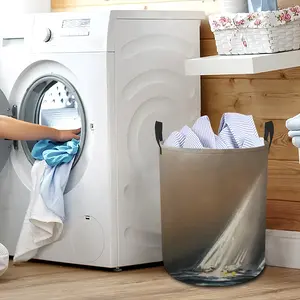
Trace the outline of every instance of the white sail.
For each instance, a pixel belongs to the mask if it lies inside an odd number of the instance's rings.
[[[195,270],[206,273],[212,272],[216,275],[226,271],[231,272],[240,268],[244,264],[248,262],[251,257],[251,253],[257,245],[257,233],[262,223],[256,221],[262,213],[261,203],[255,200],[261,201],[261,195],[254,195],[258,192],[257,187],[262,185],[258,182],[264,179],[265,174],[261,174],[251,187],[237,210],[223,232],[210,250],[197,266],[196,265]]]

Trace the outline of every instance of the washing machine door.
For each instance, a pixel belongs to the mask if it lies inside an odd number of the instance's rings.
[[[0,172],[1,172],[5,165],[9,157],[12,148],[12,144],[17,145],[17,142],[5,139],[0,139]],[[15,117],[13,112],[17,110],[11,108],[9,103],[6,97],[2,91],[1,89],[0,91],[0,115],[7,115],[5,116]]]

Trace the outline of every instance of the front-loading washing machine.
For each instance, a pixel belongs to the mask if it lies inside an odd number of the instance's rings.
[[[159,155],[154,134],[154,126],[156,119],[165,123],[164,134],[168,134],[175,128],[194,122],[200,114],[200,85],[199,78],[185,76],[184,63],[187,58],[199,57],[199,38],[200,20],[205,17],[202,12],[158,11],[114,11],[104,9],[93,13],[57,13],[28,15],[23,21],[10,19],[0,29],[1,40],[0,59],[0,113],[27,121],[60,128],[81,127],[80,150],[74,162],[64,197],[66,214],[63,234],[60,240],[39,250],[36,259],[51,261],[112,268],[162,261],[160,216]],[[0,242],[8,248],[10,255],[14,254],[30,198],[32,158],[31,150],[35,142],[1,141],[0,180]]]

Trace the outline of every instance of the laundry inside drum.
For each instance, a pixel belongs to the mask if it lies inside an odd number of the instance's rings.
[[[48,76],[39,79],[30,86],[23,100],[20,110],[20,119],[25,121],[55,128],[60,130],[81,129],[80,138],[80,148],[78,153],[74,162],[74,167],[77,162],[82,152],[85,138],[85,116],[82,101],[76,89],[65,79],[53,76]],[[34,162],[31,152],[34,146],[39,141],[21,141],[22,146],[29,161],[33,164]]]
[[[60,82],[56,82],[50,89],[46,91],[42,97],[39,112],[39,124],[42,125],[64,130],[81,128],[81,118],[79,110],[78,103],[76,100],[76,96],[69,91],[66,85]]]

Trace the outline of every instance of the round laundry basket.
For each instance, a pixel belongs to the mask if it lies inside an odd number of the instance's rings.
[[[257,277],[264,270],[265,262],[266,201],[268,164],[268,154],[274,132],[273,122],[266,123],[265,130],[265,145],[257,148],[231,149],[188,149],[164,147],[162,143],[162,123],[156,122],[155,128],[157,141],[160,148],[161,219],[162,223],[162,237],[163,259],[166,271],[174,278],[185,283],[203,286],[227,286],[246,282]]]

